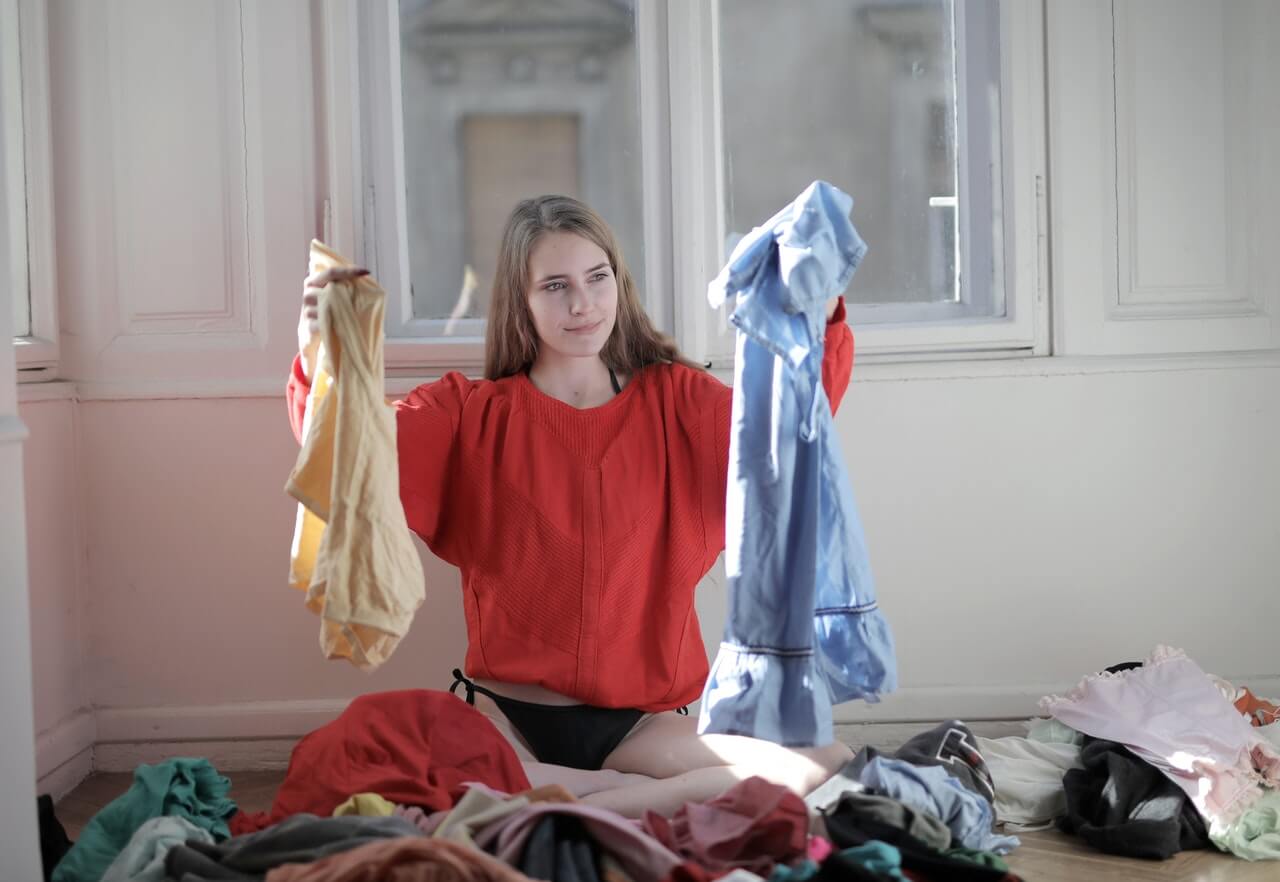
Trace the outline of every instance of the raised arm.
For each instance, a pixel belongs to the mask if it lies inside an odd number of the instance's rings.
[[[457,563],[444,531],[442,513],[446,508],[452,482],[455,440],[463,406],[475,383],[459,373],[451,373],[435,382],[419,386],[403,399],[393,404],[396,414],[397,453],[401,499],[410,529],[424,540],[434,553],[448,561]],[[307,397],[310,387],[299,357],[295,357],[286,391],[290,423],[296,438],[302,442],[302,429]]]

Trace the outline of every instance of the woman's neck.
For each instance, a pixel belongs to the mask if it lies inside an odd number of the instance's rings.
[[[598,356],[584,357],[568,357],[543,349],[529,370],[529,377],[534,386],[547,395],[580,409],[585,409],[599,406],[611,400],[615,395],[607,366]]]

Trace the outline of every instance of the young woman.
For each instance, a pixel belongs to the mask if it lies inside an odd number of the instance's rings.
[[[566,196],[544,196],[517,204],[503,234],[488,318],[484,380],[471,380],[456,372],[417,388],[396,405],[401,496],[409,525],[438,556],[461,569],[469,648],[454,685],[507,736],[536,784],[554,779],[588,795],[586,800],[635,817],[647,809],[671,814],[684,802],[711,799],[745,777],[759,775],[805,795],[852,756],[844,745],[794,750],[745,736],[700,735],[684,707],[699,698],[709,668],[694,607],[694,588],[723,551],[732,390],[686,358],[647,319],[611,229],[588,206]],[[316,289],[368,271],[331,270],[306,278],[299,332],[300,351],[287,389],[293,426],[298,436],[318,344]],[[849,382],[854,348],[840,297],[829,302],[823,380],[834,408]]]

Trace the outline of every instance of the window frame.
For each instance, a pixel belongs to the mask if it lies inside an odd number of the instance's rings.
[[[16,201],[7,185],[2,206],[10,228],[21,231],[26,254],[11,263],[23,274],[29,302],[29,333],[13,337],[19,382],[49,380],[57,371],[59,352],[58,314],[55,266],[52,173],[52,143],[50,132],[49,70],[46,5],[40,0],[0,0],[0,39],[4,40],[0,57],[0,99],[6,107],[17,107],[19,112],[5,115],[2,136],[5,140],[6,176],[22,198]]]
[[[1041,356],[1049,354],[1046,178],[1043,3],[999,1],[1001,184],[1002,199],[992,207],[1001,214],[1003,260],[992,266],[1001,283],[992,293],[998,304],[1003,299],[1005,315],[986,316],[958,315],[955,304],[937,304],[933,308],[943,315],[937,320],[864,323],[869,311],[899,308],[849,304],[849,321],[855,327],[860,361],[907,361],[964,358]],[[688,235],[709,253],[686,257],[686,265],[676,271],[690,285],[704,286],[720,268],[719,248],[725,234],[719,95],[718,0],[703,0],[678,7],[685,21],[672,24],[673,49],[679,48],[690,82],[701,86],[672,93],[672,155],[688,158],[682,164],[673,159],[673,182],[682,178],[698,190],[688,209],[699,216],[687,222]],[[685,350],[721,369],[732,365],[734,343],[724,307],[714,316],[701,298],[686,297],[679,303],[691,334],[679,338]],[[699,156],[697,137],[715,143],[714,157]],[[964,199],[966,180],[962,175],[958,197]],[[961,117],[956,139],[961,140],[965,121]],[[958,86],[959,104],[967,90]],[[957,82],[968,83],[968,75],[960,75]],[[677,241],[681,217],[676,215]],[[918,316],[929,308],[915,307]],[[677,150],[683,133],[685,147]]]
[[[645,273],[651,293],[645,305],[658,326],[672,332],[684,352],[721,369],[733,364],[733,337],[724,307],[712,311],[705,297],[706,284],[720,271],[725,230],[724,172],[718,27],[720,0],[653,0],[635,4],[637,83],[639,91]],[[396,0],[360,5],[338,0],[320,0],[320,32],[323,78],[317,98],[322,151],[318,197],[323,239],[376,272],[396,301],[388,304],[388,328],[414,327],[408,279],[403,130],[400,103],[398,8]],[[860,360],[907,360],[1044,355],[1049,353],[1045,189],[1044,5],[1000,0],[1000,186],[1004,259],[993,273],[1004,282],[993,295],[1005,301],[1005,316],[957,316],[954,303],[944,320],[860,324],[870,307],[852,306],[850,320],[857,330]],[[454,369],[475,373],[484,364],[481,336],[443,338],[389,333],[384,351],[389,375],[434,375]]]

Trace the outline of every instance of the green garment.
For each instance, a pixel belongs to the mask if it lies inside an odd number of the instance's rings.
[[[165,816],[181,817],[221,839],[231,835],[226,820],[236,812],[236,806],[227,796],[230,786],[229,779],[221,776],[207,760],[194,758],[175,758],[153,766],[141,765],[135,770],[133,783],[129,790],[98,812],[85,827],[76,843],[58,864],[52,875],[52,882],[99,882],[106,870],[125,847],[142,824],[153,818]]]
[[[777,864],[766,882],[806,882],[818,873],[820,867],[814,861],[805,859],[793,867],[782,864]]]
[[[1218,848],[1248,860],[1271,860],[1280,859],[1280,789],[1267,789],[1259,800],[1243,813],[1237,821],[1224,827],[1213,825],[1209,832],[1210,839]]]
[[[1052,744],[1056,743],[1081,745],[1083,740],[1083,734],[1054,718],[1036,718],[1029,721],[1027,739],[1034,741]]]
[[[905,880],[901,870],[901,853],[897,848],[879,840],[872,840],[856,847],[843,850],[838,854],[843,858],[852,860],[870,871],[892,879]]]
[[[1008,865],[1001,857],[991,852],[961,847],[948,849],[944,853],[947,857],[985,867],[1004,873],[1008,873]]]

